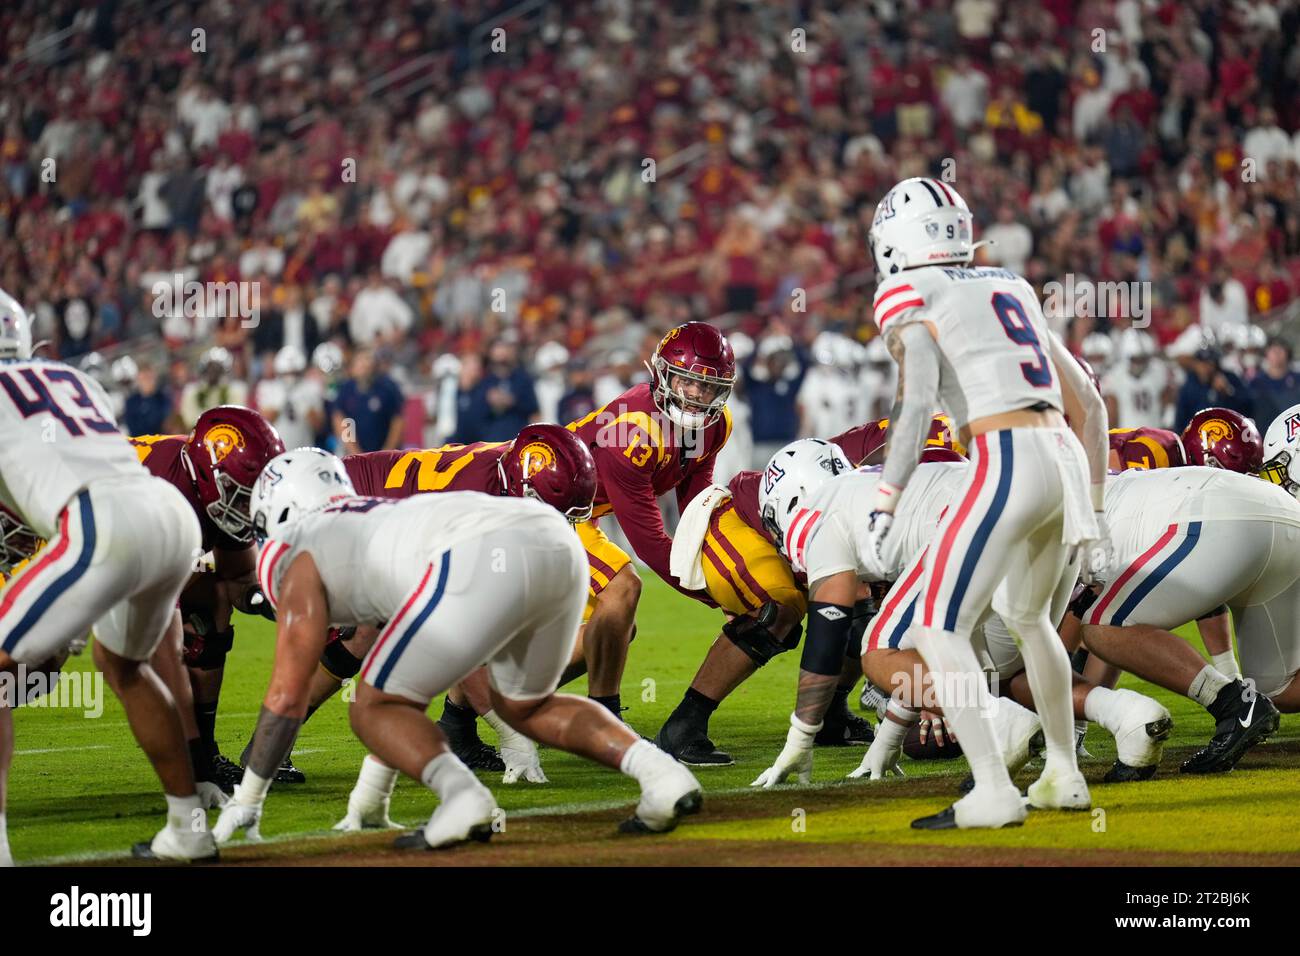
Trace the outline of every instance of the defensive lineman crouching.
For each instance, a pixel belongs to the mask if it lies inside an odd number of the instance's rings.
[[[512,727],[535,740],[619,769],[641,783],[641,800],[624,830],[665,831],[701,807],[700,787],[690,772],[638,736],[593,700],[553,693],[571,653],[584,603],[587,568],[583,547],[564,517],[538,501],[459,492],[397,500],[356,497],[341,460],[318,449],[298,449],[269,462],[254,490],[252,513],[260,537],[259,579],[278,612],[276,661],[244,777],[213,831],[221,843],[243,828],[255,839],[268,786],[306,711],[308,683],[322,651],[329,625],[387,624],[366,659],[351,717],[354,732],[389,772],[368,760],[354,798],[371,792],[376,823],[386,820],[386,800],[399,769],[437,794],[441,802],[423,830],[398,840],[402,847],[435,848],[490,836],[496,805],[492,794],[448,748],[445,734],[423,714],[431,700],[487,660],[492,708]],[[589,505],[595,487],[582,489]]]

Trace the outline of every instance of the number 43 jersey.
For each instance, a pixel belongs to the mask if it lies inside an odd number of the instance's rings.
[[[0,359],[0,501],[23,518],[36,533],[47,540],[57,529],[59,515],[76,493],[98,479],[127,475],[146,476],[132,447],[116,426],[106,396],[98,385],[78,371],[55,361]]]
[[[929,266],[896,273],[879,284],[874,300],[874,318],[882,333],[915,322],[932,322],[942,354],[940,373],[940,403],[958,428],[983,417],[1028,407],[1042,401],[1063,412],[1064,408],[1059,383],[1049,356],[1049,331],[1036,294],[1025,279],[1003,268]]]

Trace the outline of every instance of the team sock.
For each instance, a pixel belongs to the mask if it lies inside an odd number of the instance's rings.
[[[1212,656],[1211,661],[1215,669],[1227,677],[1235,679],[1242,677],[1238,663],[1232,650],[1229,649],[1221,653]]]
[[[835,724],[844,724],[852,715],[847,704],[848,696],[853,686],[837,688],[832,697],[823,721]]]
[[[200,739],[210,759],[214,758],[220,753],[215,737],[215,726],[219,702],[195,701],[195,717]]]
[[[196,781],[211,781],[211,756],[206,746],[198,736],[187,741],[188,748]]]
[[[425,786],[437,795],[444,802],[466,788],[479,785],[477,780],[465,764],[449,750],[431,759],[421,772],[420,779]]]
[[[442,715],[439,722],[449,734],[459,733],[475,733],[477,715],[473,708],[456,704],[448,697],[445,701]]]
[[[201,818],[206,820],[199,797],[195,795],[180,797],[167,794],[166,799],[168,810],[168,827],[188,833],[193,831],[193,825],[194,821]]]
[[[621,694],[613,694],[615,695],[601,696],[590,695],[590,699],[600,704],[610,711],[617,718],[621,719]]]
[[[1206,664],[1192,681],[1186,695],[1214,713],[1213,707],[1222,689],[1234,682],[1210,664]]]
[[[710,718],[720,704],[692,687],[687,689],[682,700],[677,706],[669,718],[670,722],[679,721],[706,731]]]
[[[638,738],[625,752],[619,767],[620,771],[644,786],[648,780],[659,775],[669,765],[676,766],[675,761],[648,741]]]

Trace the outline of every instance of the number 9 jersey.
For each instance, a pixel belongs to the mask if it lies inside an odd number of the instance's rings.
[[[943,358],[940,373],[940,403],[959,429],[974,420],[1043,403],[1064,412],[1059,382],[1048,356],[1048,328],[1035,292],[1025,279],[1005,269],[984,267],[931,266],[906,270],[889,276],[879,284],[874,300],[874,319],[882,334],[916,321],[932,323]]]
[[[0,500],[23,519],[42,538],[49,539],[57,531],[61,512],[81,489],[97,479],[122,475],[144,476],[134,450],[118,430],[101,387],[78,371],[55,361],[0,359],[0,435]]]

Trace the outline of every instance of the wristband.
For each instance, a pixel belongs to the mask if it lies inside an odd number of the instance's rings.
[[[872,512],[883,512],[893,515],[902,489],[881,480],[877,488],[875,504]]]

